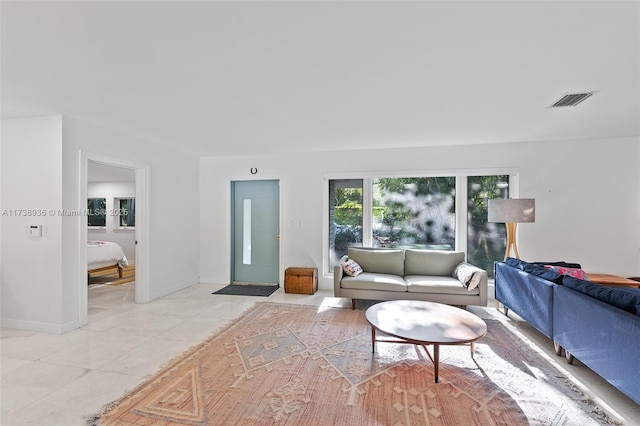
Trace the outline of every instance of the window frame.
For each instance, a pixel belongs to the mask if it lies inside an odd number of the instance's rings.
[[[455,201],[456,216],[455,250],[467,252],[467,221],[468,215],[467,200],[468,196],[467,185],[468,176],[509,175],[509,193],[511,198],[519,198],[519,168],[483,168],[481,169],[458,169],[454,170],[448,169],[441,170],[419,171],[412,170],[398,171],[328,173],[324,174],[323,209],[323,238],[322,273],[324,278],[333,278],[333,270],[330,265],[329,244],[329,180],[363,179],[363,219],[362,242],[364,247],[371,247],[373,238],[373,213],[372,209],[373,201],[373,178],[411,178],[434,177],[455,177],[456,192]]]
[[[107,198],[98,196],[99,197],[87,197],[87,228],[93,230],[97,230],[106,229],[107,225],[107,208],[108,210],[107,202]],[[101,200],[104,204],[104,215],[95,215],[93,214],[97,208],[91,204],[91,200]],[[89,220],[91,216],[104,216],[104,224],[100,225],[93,225],[89,224]]]
[[[121,200],[134,200],[134,204],[137,197],[133,196],[116,196],[113,198],[114,214],[114,226],[114,230],[125,231],[131,230],[131,231],[135,230],[135,224],[132,226],[121,226]]]

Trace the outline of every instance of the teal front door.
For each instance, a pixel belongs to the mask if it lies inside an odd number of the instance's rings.
[[[231,183],[232,209],[232,283],[252,283],[279,284],[279,180],[262,180],[260,181],[236,181]]]

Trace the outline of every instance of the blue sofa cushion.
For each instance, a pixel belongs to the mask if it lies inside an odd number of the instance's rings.
[[[527,262],[521,260],[516,258],[509,257],[504,261],[507,265],[518,269],[523,270],[523,265],[527,263]]]
[[[562,279],[563,275],[556,271],[556,270],[544,268],[543,266],[538,266],[534,265],[534,266],[525,270],[525,272],[528,272],[543,279],[550,281],[556,284],[562,284]]]
[[[533,264],[543,266],[547,265],[550,266],[554,266],[570,268],[580,269],[582,268],[580,264],[579,263],[575,263],[562,261],[558,261],[554,262],[532,262]]]
[[[509,257],[504,261],[508,265],[523,270],[525,264],[540,266],[544,266],[544,265],[564,267],[573,268],[581,268],[581,265],[579,263],[575,263],[563,261],[541,262],[540,261],[534,262],[530,262],[524,261],[517,258]]]
[[[633,314],[640,315],[640,291],[634,291],[634,289],[618,288],[614,288],[608,287],[588,281],[578,279],[564,274],[562,284],[567,287],[616,307]]]

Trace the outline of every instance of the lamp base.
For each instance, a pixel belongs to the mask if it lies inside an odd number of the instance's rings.
[[[509,257],[519,258],[519,255],[516,243],[516,235],[517,223],[506,223],[507,237],[507,243],[504,261]],[[513,252],[513,255],[510,254]]]

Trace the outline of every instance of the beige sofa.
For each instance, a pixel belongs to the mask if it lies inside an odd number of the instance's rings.
[[[351,298],[353,310],[357,299],[376,300],[422,300],[459,306],[474,305],[487,306],[488,282],[487,272],[472,265],[464,264],[466,272],[472,271],[478,286],[470,289],[459,279],[453,276],[458,266],[465,261],[465,252],[407,249],[349,248],[348,258],[356,262],[364,271],[356,276],[350,276],[345,274],[342,264],[334,266],[334,297]]]

